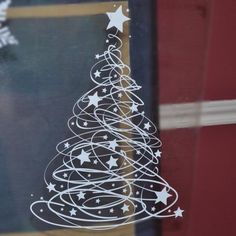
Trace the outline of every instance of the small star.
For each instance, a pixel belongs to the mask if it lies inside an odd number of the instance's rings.
[[[96,203],[99,204],[100,203],[100,199],[96,199]]]
[[[41,214],[43,211],[43,209],[40,209]]]
[[[64,145],[65,148],[69,148],[70,146],[70,145],[67,141]]]
[[[115,187],[115,183],[114,184],[113,182],[112,187]]]
[[[73,207],[71,211],[69,211],[71,216],[75,216],[77,211],[77,209],[76,211]]]
[[[155,192],[155,193],[157,197],[156,201],[154,202],[156,203],[161,202],[166,205],[167,205],[167,199],[172,196],[173,195],[171,195],[167,192],[166,187],[161,191],[159,191]]]
[[[91,153],[92,152],[89,153],[85,152],[82,148],[81,154],[76,157],[76,158],[80,160],[82,166],[84,162],[91,162],[89,158],[89,156]]]
[[[110,209],[110,213],[114,213],[114,209],[112,209],[114,208]]]
[[[131,10],[127,9],[126,8],[126,12],[129,12]]]
[[[137,105],[133,103],[131,107],[130,108],[132,112],[132,113],[137,112],[138,112],[138,105]]]
[[[126,187],[124,190],[123,188],[123,193],[126,193],[127,191]]]
[[[93,163],[96,165],[98,164],[98,161],[96,160],[95,159]]]
[[[144,111],[140,114],[145,115],[145,112]]]
[[[118,145],[116,141],[116,139],[114,139],[114,140],[109,142],[109,148],[112,148],[112,150],[115,150],[116,147],[118,147]]]
[[[100,77],[101,73],[101,71],[100,73],[97,69],[95,73],[94,72],[95,78]]]
[[[114,108],[113,111],[116,112],[119,110],[116,108]]]
[[[136,195],[139,195],[141,193],[138,191],[137,190]]]
[[[158,149],[156,153],[155,151],[155,156],[157,157],[161,157],[162,151],[161,153]]]
[[[124,204],[122,208],[121,209],[123,210],[123,214],[124,213],[129,211],[129,206],[125,204]]]
[[[127,17],[123,14],[122,10],[122,6],[121,6],[114,12],[108,12],[107,14],[110,20],[109,25],[108,23],[107,29],[109,29],[113,27],[116,27],[119,31],[123,32],[123,23],[131,19]]]
[[[40,197],[40,200],[43,200],[43,197]]]
[[[60,188],[64,188],[64,186],[62,185],[60,185]]]
[[[34,194],[29,195],[32,197],[34,197]]]
[[[98,211],[98,214],[101,214],[101,211]]]
[[[99,54],[96,54],[95,57],[97,59],[99,59],[100,55],[99,57]]]
[[[108,92],[107,91],[107,89],[105,88],[101,91],[104,93]]]
[[[90,96],[88,96],[89,100],[89,102],[88,107],[92,105],[95,105],[93,106],[98,107],[98,103],[103,99],[100,97],[99,97],[97,92],[95,92],[94,95]]]
[[[150,185],[150,188],[153,188],[153,185]]]
[[[79,192],[81,193],[77,194],[77,196],[79,199],[77,200],[85,199],[85,194],[87,193]]]
[[[91,174],[88,174],[88,178],[92,177],[91,176]]]
[[[64,208],[59,209],[62,211],[64,211]]]
[[[156,208],[154,207],[152,207],[151,210],[153,212],[155,212]]]
[[[106,43],[109,43],[109,40],[107,38]]]
[[[88,126],[88,122],[86,121],[82,124],[86,127]]]
[[[181,210],[179,206],[178,208],[175,212],[174,210],[175,216],[175,218],[179,217],[183,217],[183,214],[184,210]]]
[[[108,138],[108,136],[106,135],[102,137],[104,138],[102,139],[107,140]]]
[[[135,153],[138,155],[142,154],[141,153],[139,150]]]
[[[115,159],[111,156],[109,161],[105,162],[109,165],[109,169],[111,169],[113,167],[117,167],[118,165],[117,164],[117,160],[119,159]]]
[[[48,192],[55,191],[55,187],[56,185],[51,183],[51,181],[47,187],[47,189],[50,191]]]
[[[76,124],[73,122],[71,122],[71,125],[74,126]]]
[[[65,178],[69,177],[68,176],[67,173],[64,173],[63,176]]]
[[[119,93],[118,96],[120,99],[122,97],[122,93]]]
[[[136,179],[138,176],[136,173],[135,175]]]
[[[149,130],[151,126],[149,122],[148,122],[144,124],[144,129],[145,129]]]
[[[130,36],[129,34],[129,38],[132,38],[131,34]]]
[[[117,78],[117,74],[116,75],[115,73],[114,78]]]

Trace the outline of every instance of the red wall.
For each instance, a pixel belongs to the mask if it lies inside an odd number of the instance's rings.
[[[235,150],[236,142],[236,125],[206,127],[201,129],[200,136],[199,151],[196,166],[196,177],[194,185],[194,189],[192,202],[190,223],[187,236],[209,236],[236,235],[235,216],[236,205],[235,201],[236,193],[236,176],[235,172],[236,160]],[[208,54],[207,63],[207,73],[204,100],[236,99],[236,49],[235,45],[236,41],[236,0],[214,0],[211,22]]]
[[[236,0],[231,0],[159,0],[158,7],[158,14],[160,81],[160,100],[162,104],[193,102],[208,100],[236,99]],[[176,221],[166,219],[163,224],[163,236],[209,236],[236,235],[236,228],[233,224],[235,212],[236,182],[235,173],[236,157],[234,149],[236,145],[236,125],[205,127],[200,129],[194,128],[165,131],[160,131],[163,144],[162,173],[169,183],[178,190],[180,197],[179,203],[185,210],[185,217]]]

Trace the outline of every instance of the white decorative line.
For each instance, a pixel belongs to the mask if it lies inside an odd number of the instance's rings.
[[[73,135],[57,145],[57,154],[51,161],[45,170],[44,177],[48,194],[48,200],[42,198],[32,203],[30,209],[35,216],[42,221],[55,226],[70,228],[83,228],[95,230],[104,230],[129,224],[154,217],[158,218],[175,217],[182,217],[183,210],[179,208],[172,209],[178,199],[178,194],[158,173],[157,165],[161,156],[160,148],[162,143],[156,136],[157,130],[152,121],[147,118],[142,110],[144,102],[134,93],[141,88],[130,76],[130,68],[121,61],[122,40],[118,36],[118,31],[123,31],[123,23],[130,19],[123,16],[122,7],[118,7],[115,13],[108,13],[110,21],[108,28],[117,27],[116,33],[109,33],[106,40],[108,44],[107,49],[104,53],[95,55],[97,61],[92,67],[90,73],[91,80],[95,83],[95,87],[82,96],[73,107],[73,115],[68,121],[68,127]]]

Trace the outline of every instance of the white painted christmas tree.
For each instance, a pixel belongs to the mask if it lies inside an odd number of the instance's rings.
[[[18,43],[17,39],[14,37],[7,26],[3,26],[3,23],[6,22],[7,12],[7,8],[8,10],[10,3],[11,5],[11,0],[6,0],[0,3],[0,48],[1,48],[8,45],[17,45]]]
[[[144,102],[134,93],[141,88],[130,76],[130,68],[122,60],[121,48],[123,44],[118,34],[123,32],[123,24],[130,19],[123,14],[121,5],[115,12],[107,13],[110,21],[107,28],[108,32],[106,42],[108,46],[105,52],[95,56],[97,61],[91,69],[90,76],[95,85],[92,89],[81,97],[73,107],[73,115],[68,121],[68,126],[72,136],[57,145],[57,154],[47,166],[44,177],[48,194],[48,199],[42,198],[32,203],[31,208],[32,213],[40,220],[52,225],[70,228],[84,228],[96,230],[103,230],[125,225],[154,217],[158,218],[175,217],[182,217],[183,210],[175,207],[178,196],[176,191],[159,175],[157,166],[161,155],[161,142],[156,136],[157,130],[154,124],[145,115],[143,110]],[[109,32],[111,28],[116,28],[116,33]]]

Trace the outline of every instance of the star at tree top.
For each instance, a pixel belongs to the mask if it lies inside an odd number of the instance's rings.
[[[113,27],[115,27],[121,32],[123,32],[123,23],[131,19],[127,17],[123,14],[122,7],[121,5],[115,12],[108,12],[106,13],[108,16],[110,20],[109,25],[108,23],[107,29],[109,29]]]

